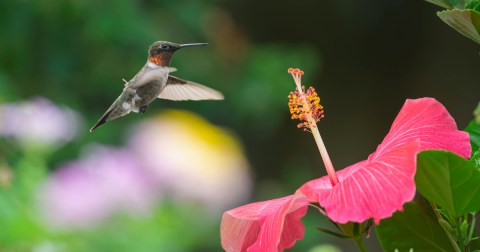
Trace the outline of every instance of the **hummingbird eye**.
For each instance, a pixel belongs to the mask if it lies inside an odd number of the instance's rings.
[[[161,49],[170,49],[170,46],[168,45],[163,45],[162,44]]]

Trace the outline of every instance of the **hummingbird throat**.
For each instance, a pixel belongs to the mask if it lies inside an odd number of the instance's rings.
[[[159,54],[157,55],[151,56],[149,57],[149,61],[159,66],[167,66],[168,62],[165,59],[161,54]]]

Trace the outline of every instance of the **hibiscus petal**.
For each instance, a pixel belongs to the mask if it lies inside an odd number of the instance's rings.
[[[377,224],[381,219],[389,217],[397,210],[402,209],[402,205],[412,199],[415,193],[414,177],[416,169],[416,155],[419,151],[427,149],[439,149],[452,151],[469,158],[471,151],[468,133],[458,130],[454,120],[442,104],[432,98],[422,98],[414,100],[407,100],[395,120],[389,132],[376,151],[369,156],[368,160],[357,163],[338,172],[339,184],[332,188],[327,176],[307,183],[299,189],[309,200],[314,202],[318,200],[319,204],[324,207],[330,219],[336,222],[345,223],[350,221],[361,222],[373,217]]]
[[[247,251],[251,252],[262,251],[282,251],[293,246],[296,241],[303,238],[305,230],[303,224],[300,220],[306,213],[308,206],[308,200],[300,192],[293,195],[277,199],[249,204],[238,208],[233,209],[224,213],[221,225],[221,234],[222,246],[227,252],[240,251]]]
[[[397,210],[401,210],[404,203],[413,199],[415,192],[414,176],[416,169],[416,154],[420,148],[420,144],[418,140],[413,140],[386,153],[373,161],[363,161],[350,166],[336,173],[340,181],[336,186],[332,187],[327,176],[308,182],[298,190],[307,196],[310,201],[318,201],[321,206],[324,207],[330,219],[339,223],[345,223],[350,221],[357,222],[362,222],[373,217],[377,225],[381,219],[389,217]]]
[[[471,150],[468,133],[458,130],[455,122],[444,106],[433,98],[419,98],[421,99],[407,100],[393,123],[389,132],[380,145],[378,146],[376,151],[369,156],[369,160],[375,159],[383,155],[391,149],[410,141],[414,139],[420,139],[420,151],[428,149],[446,150],[454,152],[466,158],[470,158]]]

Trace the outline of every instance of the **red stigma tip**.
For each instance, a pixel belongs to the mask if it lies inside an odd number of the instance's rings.
[[[288,73],[291,74],[299,75],[300,76],[304,74],[304,72],[298,68],[288,68]]]

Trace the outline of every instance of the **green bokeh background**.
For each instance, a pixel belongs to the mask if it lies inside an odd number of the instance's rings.
[[[480,85],[475,77],[480,67],[479,47],[473,42],[464,38],[439,20],[435,14],[438,8],[425,2],[401,0],[346,1],[314,0],[289,1],[219,0],[205,1],[145,0],[141,1],[7,0],[0,2],[0,102],[13,102],[41,96],[79,111],[86,120],[85,132],[80,138],[57,151],[45,163],[52,169],[65,161],[77,158],[82,146],[92,142],[121,146],[124,142],[124,136],[134,123],[154,115],[156,111],[166,108],[186,109],[199,114],[211,122],[229,129],[240,139],[253,170],[254,190],[251,201],[269,199],[290,194],[306,181],[324,175],[323,165],[313,140],[308,134],[296,129],[296,123],[288,119],[287,94],[294,89],[293,81],[287,73],[287,67],[300,67],[305,71],[304,84],[315,86],[325,108],[325,117],[319,126],[335,167],[339,169],[366,158],[383,138],[405,99],[428,96],[436,98],[446,106],[462,129],[466,126],[479,99]],[[130,79],[146,61],[148,45],[157,40],[164,40],[182,43],[209,42],[208,47],[182,49],[175,54],[171,66],[178,68],[176,76],[204,84],[224,92],[226,99],[221,102],[176,102],[161,100],[154,102],[145,115],[133,114],[103,126],[90,135],[87,130],[119,94],[124,85],[122,79]],[[158,240],[171,241],[172,237],[179,237],[178,243],[185,239],[188,246],[171,247],[169,251],[220,251],[218,226],[221,216],[204,225],[205,230],[196,230],[189,225],[196,219],[165,207],[159,214],[144,222],[126,220],[92,234],[69,234],[57,239],[71,239],[79,251],[91,249],[91,245],[101,251],[157,251]],[[354,248],[353,242],[331,238],[314,230],[314,226],[329,225],[323,217],[311,210],[305,220],[307,230],[305,239],[299,242],[291,251],[305,251],[323,243],[332,243],[347,251]],[[159,219],[168,219],[169,211],[175,212],[177,220],[182,215],[181,220],[165,227],[152,224]],[[15,247],[4,247],[5,251],[29,251],[28,240]],[[128,226],[130,241],[115,231],[123,225]],[[380,247],[373,237],[367,241],[373,252]],[[5,242],[0,239],[0,251]]]

